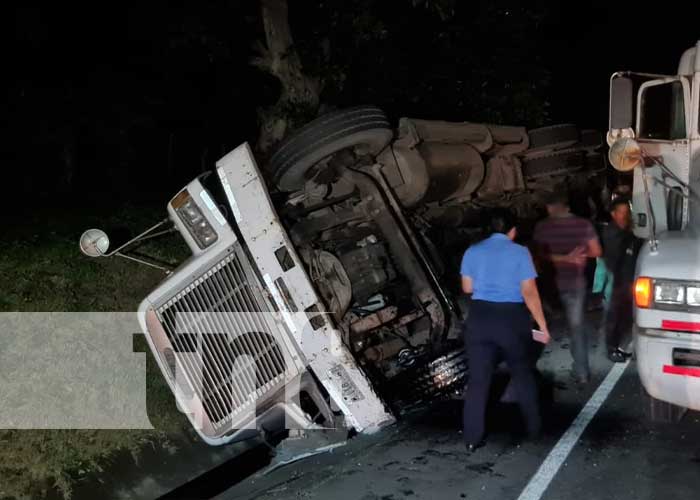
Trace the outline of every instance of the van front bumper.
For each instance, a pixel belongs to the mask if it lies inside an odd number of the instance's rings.
[[[694,410],[700,410],[700,334],[652,329],[646,329],[635,326],[635,352],[639,374],[642,384],[648,393],[656,399]]]

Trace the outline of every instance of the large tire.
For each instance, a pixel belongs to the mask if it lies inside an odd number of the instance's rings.
[[[580,138],[578,128],[572,124],[563,124],[533,129],[528,132],[529,142],[530,144],[527,153],[541,152],[549,150],[558,150],[568,148],[579,142]]]
[[[453,399],[461,396],[468,374],[468,366],[465,353],[463,348],[454,348],[428,361],[422,360],[415,366],[411,367],[396,377],[390,380],[387,389],[387,393],[391,398],[393,403],[402,411],[424,404],[440,400]]]
[[[585,156],[583,150],[567,150],[554,152],[540,156],[525,158],[523,164],[523,176],[530,179],[560,175],[566,175],[576,172],[585,166]]]
[[[375,156],[387,146],[393,137],[393,132],[387,117],[382,110],[374,106],[359,106],[330,113],[320,117],[307,124],[282,143],[270,160],[269,169],[273,181],[281,191],[293,191],[301,189],[307,179],[307,172],[320,161],[344,149],[353,148],[359,153]]]
[[[675,187],[669,190],[666,201],[667,211],[667,227],[669,231],[677,231],[682,229],[684,197],[681,188]]]

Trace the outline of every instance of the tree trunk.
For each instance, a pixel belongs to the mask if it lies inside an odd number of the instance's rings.
[[[265,46],[259,44],[257,48],[259,55],[252,62],[255,66],[274,76],[280,81],[281,89],[278,101],[269,108],[258,110],[260,130],[257,148],[262,154],[269,154],[275,145],[288,133],[316,115],[319,106],[320,86],[319,79],[304,74],[300,58],[294,46],[288,19],[288,7],[287,0],[261,0],[261,12],[265,35]]]

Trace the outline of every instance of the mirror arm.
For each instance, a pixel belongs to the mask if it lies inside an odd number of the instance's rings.
[[[116,254],[129,245],[141,239],[146,239],[145,236],[153,231],[159,227],[169,222],[170,218],[166,218],[140,234],[134,238],[128,241],[116,249],[103,255],[104,257],[108,257],[112,256]],[[152,237],[169,232],[170,230],[164,231],[150,236]],[[120,255],[123,256],[123,254]]]
[[[682,192],[683,197],[689,200],[692,199],[698,199],[696,194],[689,184],[683,181],[669,168],[663,163],[656,158],[645,154],[644,150],[640,148],[643,159],[649,159],[652,165],[658,166],[667,177],[669,177],[677,183],[683,188],[684,192]],[[667,188],[672,188],[663,181],[652,177],[653,181],[662,185]]]
[[[167,268],[135,257],[125,254],[118,252],[113,255],[120,257],[146,265],[163,271],[167,274],[170,274],[172,271],[172,269]]]
[[[651,200],[651,195],[650,193],[647,179],[649,175],[643,170],[641,171],[644,188],[646,205],[650,220],[650,237],[649,241],[650,247],[650,253],[653,255],[658,253],[658,241],[656,237],[656,222]]]
[[[175,233],[179,231],[174,227],[172,228],[161,231],[159,231],[153,234],[150,234],[139,239],[139,241],[144,241],[155,238],[159,237],[166,234]]]

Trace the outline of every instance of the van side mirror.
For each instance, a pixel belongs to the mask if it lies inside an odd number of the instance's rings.
[[[633,87],[633,83],[631,79],[626,77],[618,77],[611,80],[610,111],[610,129],[628,129],[633,128],[633,106],[634,102]]]

